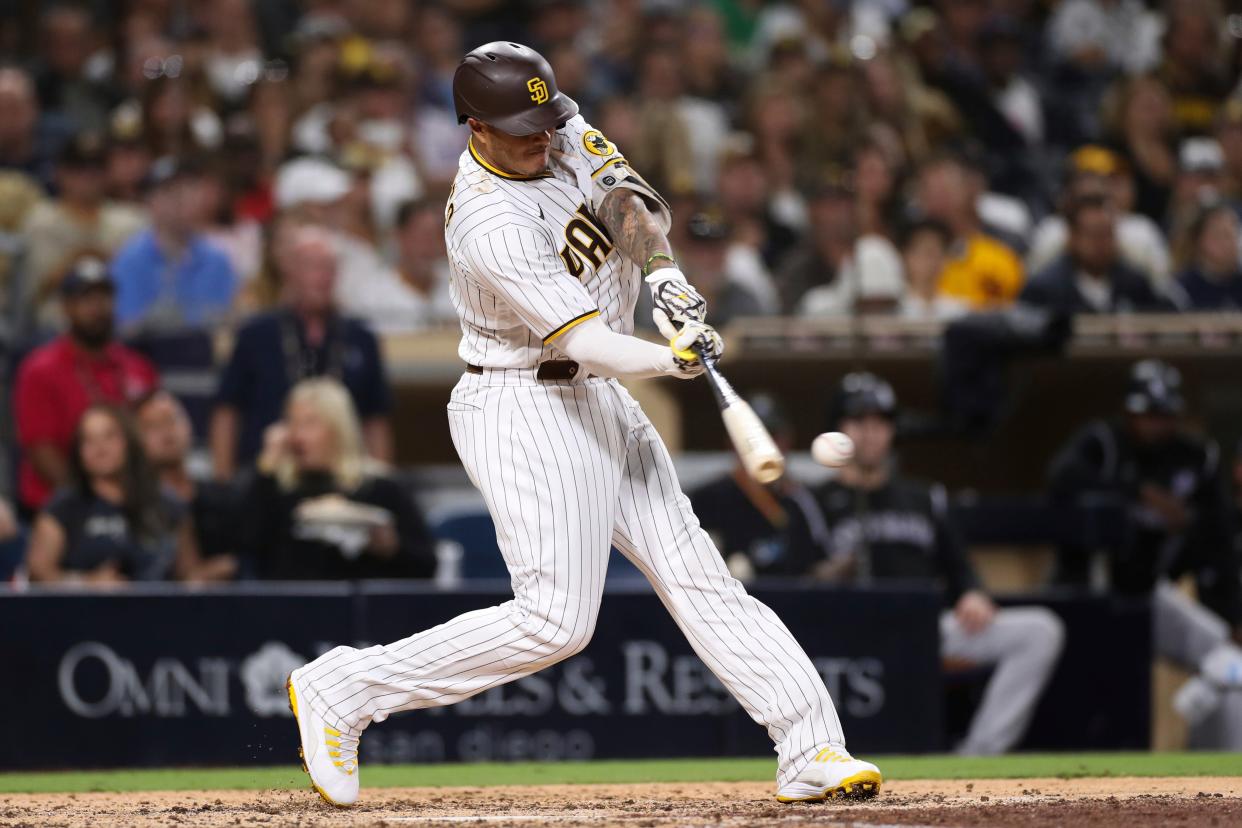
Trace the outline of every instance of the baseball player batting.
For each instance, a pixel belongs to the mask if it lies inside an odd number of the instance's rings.
[[[469,125],[470,138],[446,206],[446,236],[451,268],[451,295],[464,330],[459,352],[468,366],[447,403],[452,440],[473,484],[481,491],[495,524],[499,546],[512,576],[513,600],[469,613],[395,643],[362,649],[340,646],[292,673],[287,684],[305,766],[315,790],[332,805],[352,805],[359,794],[358,744],[364,729],[395,712],[451,704],[548,667],[581,651],[590,640],[600,607],[610,548],[613,544],[645,574],[696,652],[776,744],[778,799],[785,802],[875,796],[883,780],[877,766],[850,757],[832,700],[810,660],[782,622],[732,578],[679,486],[671,458],[652,424],[617,377],[696,377],[722,352],[722,340],[705,321],[705,302],[676,267],[667,238],[669,207],[607,139],[578,116],[578,104],[558,90],[549,64],[539,53],[519,44],[495,41],[467,54],[455,72],[453,90],[459,120]],[[634,306],[645,281],[652,294],[655,322],[670,344],[663,346],[632,337]]]

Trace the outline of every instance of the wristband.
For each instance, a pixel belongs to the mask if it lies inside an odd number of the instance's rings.
[[[652,263],[657,260],[662,259],[671,262],[675,269],[677,264],[675,259],[670,254],[658,251],[650,256],[644,265],[641,270],[641,274],[645,277],[649,276],[651,272],[650,269]]]

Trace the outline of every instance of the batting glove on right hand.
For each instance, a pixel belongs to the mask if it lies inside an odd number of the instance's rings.
[[[683,378],[693,378],[703,373],[705,369],[698,353],[694,349],[696,345],[706,359],[716,360],[722,355],[724,348],[723,341],[714,328],[703,323],[691,322],[687,323],[678,331],[672,328],[672,323],[665,322],[660,331],[665,334],[665,324],[672,330],[672,336],[669,336],[674,365],[674,375]]]
[[[653,319],[659,324],[657,314],[662,314],[668,319],[680,326],[690,322],[705,322],[707,303],[698,291],[688,283],[681,271],[675,268],[663,268],[655,271],[645,278],[651,290],[653,309]]]

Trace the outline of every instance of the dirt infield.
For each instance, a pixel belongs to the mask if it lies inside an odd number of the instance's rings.
[[[1052,825],[1093,826],[1242,825],[1242,777],[1185,777],[1177,778],[1048,779],[961,781],[898,781],[887,783],[881,796],[866,804],[781,805],[773,800],[770,785],[750,783],[542,786],[481,788],[413,788],[364,791],[363,804],[347,811],[323,805],[310,791],[237,791],[0,795],[0,826],[217,826],[415,826],[484,825],[629,826],[637,827],[778,825],[782,828],[893,825],[911,826]]]

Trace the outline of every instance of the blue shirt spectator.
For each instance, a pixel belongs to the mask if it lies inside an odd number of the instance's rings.
[[[227,256],[198,231],[203,215],[203,173],[197,166],[172,158],[163,158],[154,164],[146,182],[152,227],[136,235],[117,252],[110,269],[117,284],[116,313],[122,325],[166,330],[207,325],[224,317],[230,309],[238,287],[237,276]]]
[[[178,259],[171,261],[161,246],[154,230],[148,229],[136,235],[119,250],[112,264],[112,272],[117,283],[116,313],[119,322],[125,326],[146,322],[161,326],[201,326],[223,317],[230,308],[237,289],[237,277],[226,255],[203,237],[192,237]]]
[[[318,342],[311,342],[304,321],[295,313],[284,309],[254,316],[238,332],[232,356],[224,370],[218,390],[217,404],[230,406],[240,413],[236,459],[241,465],[253,462],[261,449],[265,428],[281,419],[287,393],[301,379],[316,376],[334,376],[348,389],[361,421],[386,416],[391,407],[391,394],[385,377],[378,341],[372,332],[360,321],[335,315],[327,320],[322,337]]]
[[[325,375],[340,381],[348,391],[362,425],[365,449],[374,458],[391,462],[392,446],[391,430],[387,418],[392,402],[378,341],[365,323],[342,316],[334,304],[337,261],[334,238],[326,231],[312,226],[295,229],[275,257],[283,283],[284,307],[253,317],[239,329],[231,358],[223,371],[211,424],[210,444],[217,479],[230,479],[238,467],[252,463],[263,446],[265,429],[282,417],[286,395],[301,380]]]

